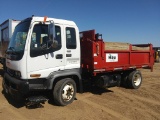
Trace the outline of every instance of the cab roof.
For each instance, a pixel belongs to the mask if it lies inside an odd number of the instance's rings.
[[[68,20],[61,19],[51,18],[47,17],[46,21],[54,21],[55,25],[56,23],[63,24],[72,25],[76,26],[75,22]],[[44,17],[40,17],[34,16],[32,17],[32,21],[44,21]]]

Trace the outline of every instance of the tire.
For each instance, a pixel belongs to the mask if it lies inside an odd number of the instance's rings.
[[[73,102],[75,98],[76,94],[76,84],[74,80],[70,78],[67,78],[63,79],[59,81],[56,83],[54,88],[53,89],[53,98],[55,103],[60,106],[65,106]]]
[[[142,82],[142,76],[140,71],[136,70],[134,71],[132,71],[129,75],[128,80],[128,84],[129,88],[136,89],[137,89],[141,86]]]

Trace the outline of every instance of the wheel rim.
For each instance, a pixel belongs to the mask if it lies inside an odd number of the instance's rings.
[[[138,74],[137,73],[134,77],[134,82],[135,86],[139,86],[141,82],[141,76]]]
[[[62,97],[64,101],[69,101],[73,98],[74,92],[74,88],[72,84],[66,84],[63,89],[62,93]]]

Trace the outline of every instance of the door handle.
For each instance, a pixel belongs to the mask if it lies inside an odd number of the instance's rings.
[[[66,57],[72,57],[72,54],[66,54]]]
[[[62,59],[63,57],[63,55],[61,54],[57,54],[56,57],[56,59]]]

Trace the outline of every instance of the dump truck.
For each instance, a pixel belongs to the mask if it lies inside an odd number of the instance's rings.
[[[9,19],[0,24],[0,61],[3,65],[5,69],[5,53],[8,47],[9,42],[11,39],[11,37],[17,24],[20,22],[19,20]]]
[[[53,101],[58,105],[64,106],[69,104],[73,102],[76,96],[77,92],[83,93],[83,85],[87,82],[100,88],[107,88],[116,86],[120,86],[121,84],[125,84],[128,88],[137,89],[141,86],[142,82],[142,75],[139,68],[148,68],[153,72],[154,57],[153,48],[152,44],[141,44],[133,45],[128,43],[114,42],[106,42],[102,39],[102,35],[95,32],[95,30],[91,30],[79,32],[77,25],[72,21],[52,18],[44,17],[40,17],[32,16],[21,21],[16,27],[13,35],[6,52],[6,69],[2,83],[4,91],[12,96],[13,98],[18,99],[25,97],[31,92],[36,91],[40,93],[40,91],[52,91]]]

